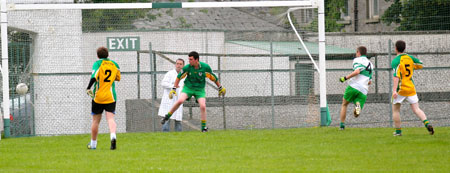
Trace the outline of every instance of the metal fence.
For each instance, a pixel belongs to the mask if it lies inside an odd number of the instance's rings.
[[[202,53],[200,58],[203,62],[207,61],[221,81],[222,85],[227,88],[227,96],[223,99],[217,98],[217,89],[211,82],[206,86],[207,99],[208,127],[215,129],[234,129],[257,128],[283,128],[304,126],[315,126],[319,121],[316,115],[318,106],[318,99],[314,96],[314,91],[310,89],[314,82],[314,70],[311,63],[298,63],[295,69],[290,69],[289,57],[296,55],[244,54],[214,54]],[[130,110],[134,109],[132,105],[141,105],[133,102],[127,103],[127,116],[145,116],[149,114],[152,122],[157,119],[156,114],[162,93],[162,89],[159,85],[166,71],[162,71],[157,69],[169,69],[173,67],[173,60],[181,57],[187,59],[188,52],[170,52],[152,51],[153,63],[152,70],[138,73],[151,75],[152,100],[136,100],[136,102],[148,103],[148,113],[137,113],[140,115],[133,115]],[[199,123],[199,112],[196,102],[192,101],[185,104],[184,115],[185,122],[192,127]],[[159,130],[159,125],[154,122],[152,130]],[[142,120],[138,118],[140,120],[135,122],[138,127]],[[242,64],[242,60],[247,60],[246,64]],[[147,125],[148,121],[144,121]]]
[[[224,86],[227,87],[227,96],[223,100],[218,98],[214,85],[210,84],[206,87],[207,97],[208,124],[210,128],[217,129],[285,128],[319,126],[319,96],[318,72],[312,66],[311,61],[299,55],[261,54],[214,54],[202,53],[200,60],[208,61]],[[414,78],[421,106],[431,122],[436,126],[450,126],[450,120],[447,113],[450,90],[447,80],[450,74],[450,67],[445,64],[433,67],[427,66],[427,62],[450,57],[450,53],[442,52],[411,52],[410,54],[422,60],[426,67],[416,71]],[[370,59],[375,66],[373,80],[369,90],[368,99],[361,116],[357,118],[350,116],[354,106],[349,106],[347,113],[347,124],[351,127],[392,127],[392,111],[391,102],[392,70],[389,64],[396,55],[388,50],[384,53],[369,53]],[[162,90],[159,84],[165,72],[157,69],[170,69],[174,60],[181,57],[187,58],[188,52],[172,52],[152,51],[153,66],[151,70],[144,73],[152,75],[152,99],[132,100],[127,104],[127,116],[134,117],[138,122],[128,122],[130,132],[146,130],[155,131],[160,131],[159,118],[156,114],[162,94]],[[347,85],[338,82],[338,78],[352,72],[351,67],[354,54],[327,54],[327,99],[330,112],[333,121],[331,126],[339,126],[339,113],[344,90]],[[185,103],[184,114],[185,123],[191,126],[199,126],[199,110],[194,101]],[[422,125],[409,108],[408,104],[403,104],[401,115],[404,126],[418,126]],[[149,109],[144,113],[135,114],[133,105],[143,105]],[[153,124],[139,129],[141,122]],[[242,67],[243,59],[251,66]],[[144,121],[137,116],[145,116],[150,120]],[[229,68],[224,70],[224,66]]]
[[[210,64],[228,91],[224,100],[217,99],[215,87],[207,86],[208,109],[208,126],[213,129],[289,128],[319,126],[319,107],[318,103],[319,85],[318,75],[287,21],[286,15],[287,7],[263,8],[150,9],[22,10],[8,10],[8,40],[12,49],[15,43],[27,49],[14,49],[10,55],[10,84],[12,123],[13,136],[75,134],[90,133],[91,119],[91,99],[84,94],[93,64],[97,59],[95,49],[103,45],[111,49],[110,57],[121,66],[122,80],[117,85],[117,132],[138,131],[158,131],[156,108],[162,93],[159,83],[165,72],[174,68],[170,61],[179,58],[187,59],[187,52],[195,50],[201,54],[201,61]],[[328,22],[336,22],[332,15],[327,17],[327,31],[342,31],[342,33],[326,33],[327,85],[328,105],[333,121],[332,126],[337,126],[340,103],[346,84],[338,83],[338,78],[350,72],[352,59],[357,46],[365,45],[373,55],[371,59],[375,66],[374,84],[370,86],[368,101],[361,116],[357,120],[348,115],[348,125],[362,127],[387,127],[391,125],[390,100],[390,62],[395,55],[389,56],[388,52],[393,52],[387,40],[404,40],[408,43],[407,52],[411,52],[424,62],[426,69],[416,71],[415,79],[421,105],[431,122],[437,126],[449,125],[445,109],[449,109],[448,94],[450,88],[448,84],[450,60],[449,56],[450,34],[445,29],[446,24],[435,23],[443,28],[425,26],[420,29],[392,32],[398,26],[407,26],[408,22],[387,28],[384,24],[364,19],[352,19],[362,32],[361,24],[369,32],[378,31],[374,33],[349,32],[355,23],[346,21],[338,26]],[[294,24],[317,62],[317,15],[313,8],[293,12]],[[199,110],[193,100],[185,104],[185,125],[191,129],[199,128]],[[16,97],[14,89],[21,75],[30,88],[29,97]],[[421,125],[410,111],[404,109],[402,116],[409,126]],[[59,2],[38,2],[34,0],[25,0],[17,3],[50,4]],[[100,126],[100,133],[109,132],[106,124],[103,120]],[[413,17],[402,16],[402,21],[413,21]],[[443,16],[430,16],[426,18],[443,20]],[[337,10],[341,7],[326,9]]]

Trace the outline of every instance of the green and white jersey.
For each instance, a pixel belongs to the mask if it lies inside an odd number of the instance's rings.
[[[353,60],[353,70],[359,69],[361,73],[349,79],[348,84],[353,88],[354,88],[364,94],[367,95],[368,91],[368,84],[371,79],[372,79],[373,65],[368,59],[366,56],[360,56],[362,57],[358,57]]]

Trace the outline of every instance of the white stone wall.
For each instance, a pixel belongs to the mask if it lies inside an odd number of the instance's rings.
[[[155,31],[151,32],[122,32],[100,33],[87,33],[83,34],[82,56],[85,57],[84,62],[86,71],[90,71],[92,63],[96,61],[96,48],[100,46],[106,46],[106,37],[140,37],[140,44],[141,50],[149,50],[149,43],[152,43],[152,49],[160,51],[181,52],[185,52],[196,51],[200,53],[204,52],[213,53],[224,53],[224,37],[223,32],[211,32],[207,33],[201,32],[181,32],[159,31]],[[136,71],[137,68],[136,63],[136,52],[132,51],[124,52],[116,52],[110,51],[110,57],[120,65],[122,71]],[[157,70],[169,70],[174,67],[170,64],[158,57],[157,66]],[[142,71],[147,70],[148,72],[150,64],[148,54],[141,54],[141,66]],[[214,69],[217,63],[214,58],[200,56],[200,60],[209,63]],[[178,58],[183,58],[187,62],[187,55],[183,55],[170,57],[174,60]]]
[[[326,39],[327,44],[341,47],[345,48],[356,49],[358,46],[363,45],[367,47],[369,52],[387,52],[388,48],[388,39],[392,40],[393,44],[398,40],[404,40],[406,43],[406,52],[448,52],[450,45],[450,33],[432,33],[434,32],[426,33],[428,32],[416,33],[410,32],[406,33],[396,32],[391,33],[369,34],[327,34]]]

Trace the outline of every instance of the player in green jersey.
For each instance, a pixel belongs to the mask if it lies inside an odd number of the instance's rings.
[[[189,60],[189,64],[184,67],[178,75],[172,90],[169,95],[169,98],[172,98],[172,96],[177,94],[175,89],[178,88],[180,80],[186,77],[184,82],[184,86],[182,90],[178,100],[173,106],[165,117],[162,118],[161,123],[162,125],[171,117],[173,112],[175,112],[184,101],[194,96],[199,104],[201,113],[201,122],[202,132],[207,132],[208,128],[206,126],[206,95],[205,90],[206,82],[206,78],[208,78],[216,84],[218,88],[219,92],[219,96],[225,96],[226,91],[224,87],[220,83],[216,75],[212,71],[211,67],[207,64],[199,61],[199,53],[193,51],[188,54]]]

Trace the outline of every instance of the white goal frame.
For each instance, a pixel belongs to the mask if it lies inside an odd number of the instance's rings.
[[[8,11],[25,10],[42,10],[65,9],[138,9],[161,8],[211,8],[234,7],[289,7],[312,8],[318,8],[318,20],[319,42],[319,61],[320,95],[321,126],[325,126],[326,116],[326,90],[325,57],[325,27],[324,4],[324,0],[313,0],[291,1],[249,1],[227,2],[178,2],[156,3],[113,3],[65,4],[23,4],[7,3],[6,0],[1,0],[0,8],[1,16],[1,29],[2,63],[0,68],[2,73],[3,81],[3,114],[5,137],[9,137],[10,132],[9,127],[10,119],[9,90],[8,47],[8,37],[7,32],[8,22],[7,17]]]

